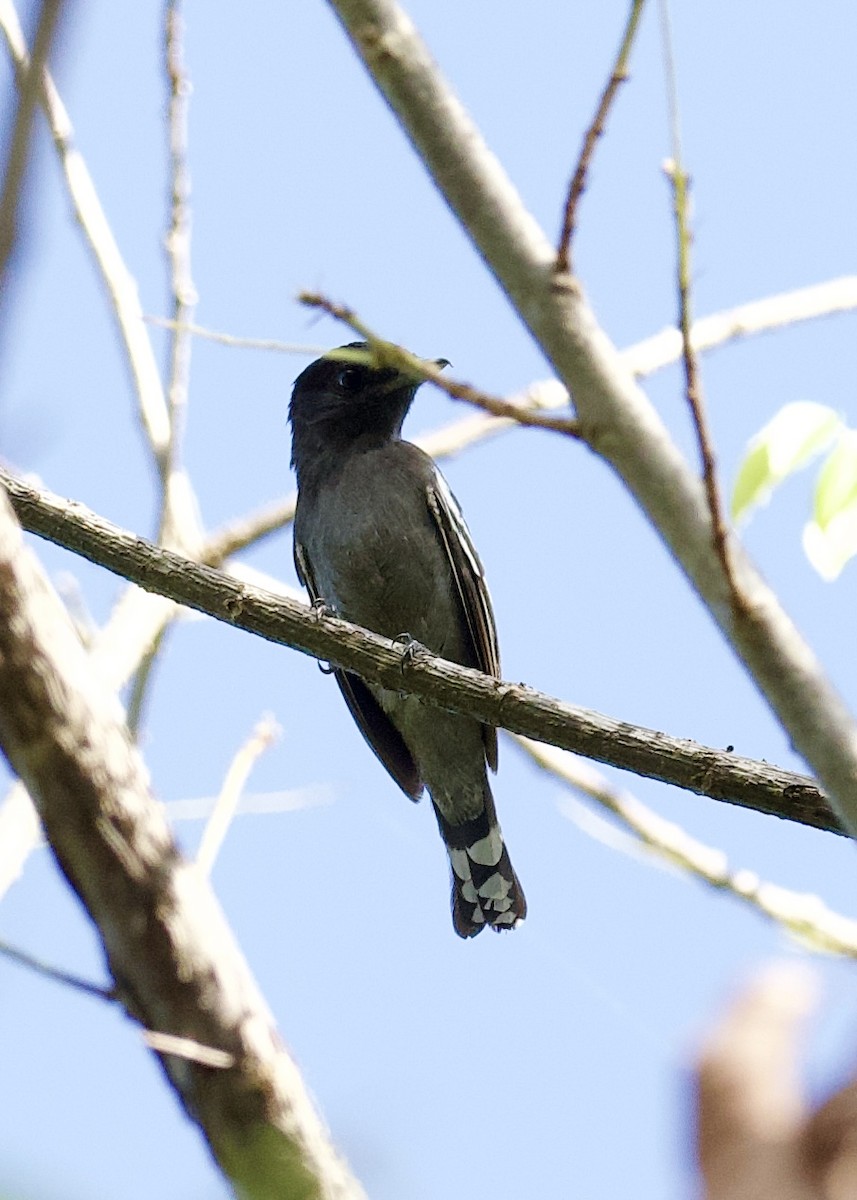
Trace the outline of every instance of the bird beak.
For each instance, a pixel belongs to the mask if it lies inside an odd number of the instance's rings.
[[[442,358],[434,359],[432,364],[440,370],[444,370],[443,369],[452,365],[448,359]]]

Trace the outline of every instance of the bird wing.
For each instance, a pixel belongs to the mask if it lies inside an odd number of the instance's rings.
[[[424,785],[415,762],[403,739],[361,677],[334,666],[333,674],[351,714],[367,743],[394,780],[413,801],[419,800]],[[294,547],[294,559],[298,577],[306,588],[313,603],[323,602],[314,578],[312,568],[304,547],[295,538]]]
[[[470,635],[476,664],[486,674],[500,678],[499,648],[492,605],[481,562],[457,502],[439,471],[435,470],[427,491],[428,504],[439,530],[447,555]],[[495,727],[483,726],[486,759],[492,770],[497,771],[497,732]]]

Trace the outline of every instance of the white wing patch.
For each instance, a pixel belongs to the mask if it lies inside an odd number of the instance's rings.
[[[434,485],[441,496],[452,517],[462,546],[475,576],[485,584],[484,572],[468,529],[459,506],[444,477],[436,470],[434,474]]]

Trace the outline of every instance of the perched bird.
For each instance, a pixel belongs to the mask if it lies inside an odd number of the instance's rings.
[[[335,356],[343,350],[368,350],[360,341],[314,361],[295,381],[289,412],[292,429],[292,463],[299,482],[293,541],[297,571],[313,602],[329,606],[338,616],[392,639],[407,634],[437,655],[499,677],[499,657],[493,613],[481,563],[454,497],[432,459],[401,437],[401,426],[422,380],[399,370]],[[486,927],[511,929],[526,916],[526,900],[504,846],[485,767],[497,768],[497,730],[337,669],[333,672],[351,713],[371,748],[403,791],[415,801],[427,787],[452,867],[452,919],[458,935],[472,937]]]

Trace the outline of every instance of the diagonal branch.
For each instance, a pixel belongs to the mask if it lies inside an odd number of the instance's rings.
[[[642,13],[645,0],[633,0],[613,69],[601,96],[595,115],[585,134],[582,149],[569,188],[558,246],[555,269],[559,272],[571,271],[571,244],[576,226],[577,209],[586,186],[587,176],[598,140],[605,132],[607,116],[619,89],[628,77],[628,61]]]
[[[636,841],[662,861],[714,888],[730,894],[761,915],[774,922],[802,943],[821,953],[839,954],[857,960],[857,921],[831,910],[815,895],[803,894],[763,881],[752,870],[731,868],[723,851],[699,842],[680,826],[656,814],[632,794],[611,784],[602,773],[580,758],[519,737],[517,742],[537,765],[572,789],[587,795],[613,816]]]
[[[32,59],[26,64],[22,64],[17,76],[19,97],[11,132],[0,198],[0,283],[4,283],[4,278],[16,242],[18,213],[30,156],[33,120],[51,47],[63,4],[62,0],[43,0],[38,19]],[[8,288],[3,288],[4,299],[8,304]]]
[[[74,145],[71,121],[49,74],[44,71],[39,96],[64,173],[74,211],[86,238],[109,297],[136,391],[141,422],[157,463],[161,462],[168,444],[169,426],[166,401],[153,351],[143,320],[136,282],[125,265],[82,155]],[[0,0],[0,30],[4,37],[20,83],[24,79],[29,59],[23,34],[12,0]]]
[[[0,479],[24,527],[152,591],[236,627],[345,668],[386,687],[416,694],[432,704],[471,715],[485,723],[707,796],[833,832],[842,831],[823,794],[810,778],[623,722],[558,700],[523,685],[512,685],[425,653],[403,655],[402,646],[341,620],[322,616],[303,604],[267,592],[157,546],[115,526],[83,507],[36,490],[0,470]]]
[[[24,548],[20,530],[4,496],[0,496],[0,725],[0,746],[34,799],[53,850],[66,877],[98,927],[117,997],[146,1030],[153,1031],[161,1064],[192,1119],[200,1126],[218,1163],[238,1194],[256,1200],[292,1195],[314,1200],[358,1200],[365,1195],[335,1152],[227,924],[201,872],[181,858],[161,809],[150,793],[146,771],[128,736],[116,698],[99,684],[68,617],[33,556]],[[216,1071],[202,1063],[195,1047],[218,1051],[233,1065]]]
[[[712,527],[714,546],[736,608],[744,608],[745,601],[732,569],[730,544],[717,474],[712,435],[707,417],[697,356],[692,341],[691,240],[689,214],[690,178],[683,164],[677,83],[668,5],[665,0],[661,0],[661,21],[672,147],[672,160],[666,164],[666,172],[671,184],[676,238],[676,268],[679,305],[679,331],[681,336],[686,398],[696,433],[702,466],[703,479]]]
[[[519,424],[566,434],[572,437],[578,436],[577,424],[573,419],[553,416],[540,412],[536,407],[521,406],[502,398],[490,395],[468,384],[446,379],[439,367],[380,337],[367,326],[351,308],[335,302],[320,294],[305,291],[298,296],[300,302],[310,307],[318,308],[332,317],[344,323],[368,343],[372,351],[383,356],[385,361],[410,371],[433,383],[453,399],[462,400],[484,410],[492,416],[511,420]]]

